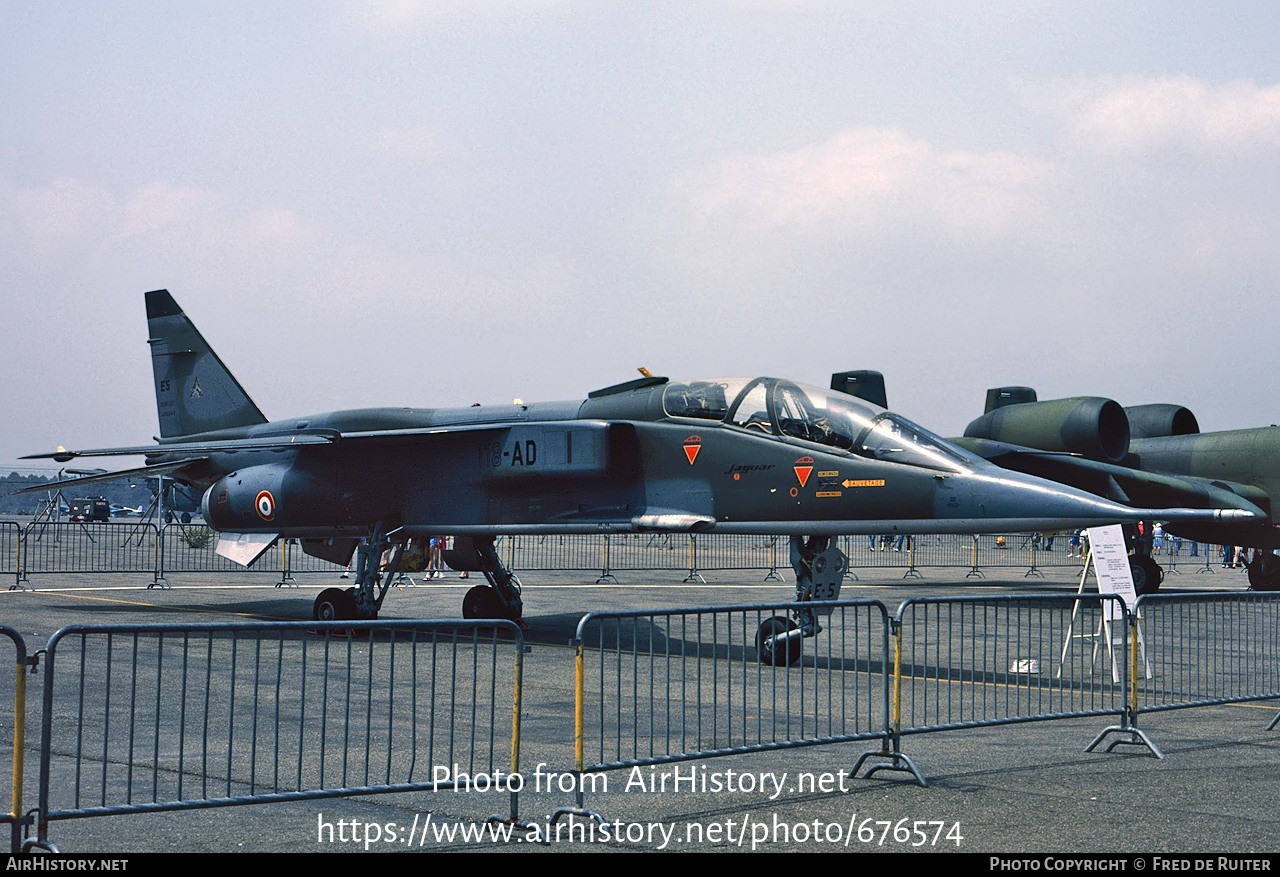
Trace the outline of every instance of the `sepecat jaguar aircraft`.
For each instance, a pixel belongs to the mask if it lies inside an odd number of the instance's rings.
[[[373,408],[269,422],[166,290],[145,294],[161,435],[153,445],[37,454],[61,461],[87,456],[147,455],[146,474],[162,474],[202,492],[204,521],[219,533],[219,552],[249,564],[279,538],[296,538],[311,555],[346,565],[357,551],[355,588],[322,591],[312,608],[316,619],[375,618],[393,577],[378,561],[389,550],[396,570],[409,543],[428,537],[453,537],[450,566],[483,572],[488,582],[470,589],[462,604],[464,617],[521,619],[521,585],[495,552],[495,537],[523,534],[650,532],[788,535],[799,603],[837,599],[849,563],[832,537],[840,534],[1021,532],[1083,527],[1151,518],[1151,513],[1048,480],[998,467],[859,396],[770,377],[675,381],[649,375],[589,393],[586,400],[447,409]],[[801,638],[817,635],[821,610],[799,607],[792,618],[769,619],[757,634],[762,660],[790,663],[798,654]],[[1246,509],[1161,509],[1161,520],[1215,520],[1250,515]]]

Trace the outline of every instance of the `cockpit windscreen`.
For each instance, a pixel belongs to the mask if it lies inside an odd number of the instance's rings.
[[[774,378],[699,381],[667,384],[663,396],[664,410],[669,417],[712,420],[748,430],[825,446],[828,450],[876,459],[956,472],[965,468],[968,457],[964,452],[909,421],[853,396]]]

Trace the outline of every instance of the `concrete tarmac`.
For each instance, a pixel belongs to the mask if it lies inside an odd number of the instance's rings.
[[[520,817],[539,826],[545,843],[528,843],[524,827],[497,838],[483,830],[487,816],[511,810],[507,794],[445,791],[71,820],[54,823],[49,837],[64,851],[80,853],[205,852],[607,852],[611,851],[824,852],[832,851],[1033,854],[1268,854],[1280,851],[1280,730],[1268,731],[1276,702],[1206,707],[1142,715],[1141,726],[1165,754],[1161,760],[1140,747],[1084,752],[1109,718],[1072,719],[911,735],[902,747],[929,781],[924,789],[900,772],[849,779],[847,773],[867,743],[809,747],[602,774],[606,786],[587,795],[585,803],[609,825],[584,820],[548,825],[548,814],[574,803],[574,794],[553,788],[553,779],[532,788],[538,765],[572,766],[574,654],[568,643],[585,611],[788,601],[795,595],[790,582],[765,582],[760,571],[705,572],[706,583],[682,584],[669,573],[619,573],[619,584],[594,584],[590,573],[526,573],[525,733],[520,762],[527,788],[519,794]],[[35,577],[34,590],[0,592],[0,622],[18,630],[33,651],[64,625],[308,619],[319,589],[342,584],[337,574],[300,573],[297,588],[275,588],[256,574],[186,573],[171,577],[169,589],[147,589],[147,575],[65,574]],[[856,571],[841,598],[880,600],[892,611],[907,597],[1075,592],[1079,572],[1050,567],[1040,579],[1014,571],[966,581],[963,570],[923,570],[924,578],[903,579],[901,570]],[[468,585],[455,576],[390,592],[381,619],[457,618]],[[1242,569],[1170,575],[1165,592],[1241,591],[1247,586]],[[38,718],[27,731],[26,807],[34,806]],[[11,738],[6,731],[0,757],[11,758]]]

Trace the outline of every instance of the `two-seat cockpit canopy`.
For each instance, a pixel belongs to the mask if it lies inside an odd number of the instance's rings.
[[[823,450],[947,471],[965,471],[980,460],[904,418],[852,396],[776,378],[763,377],[751,379],[704,380],[666,385],[663,397],[664,412],[670,417],[717,421],[733,427],[825,446]]]

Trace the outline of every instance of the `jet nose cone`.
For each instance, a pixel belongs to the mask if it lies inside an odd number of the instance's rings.
[[[977,532],[1071,529],[1140,520],[1149,516],[1141,511],[1044,479],[993,467],[961,476],[945,478],[939,485],[937,497],[937,515],[958,525],[962,523]]]

